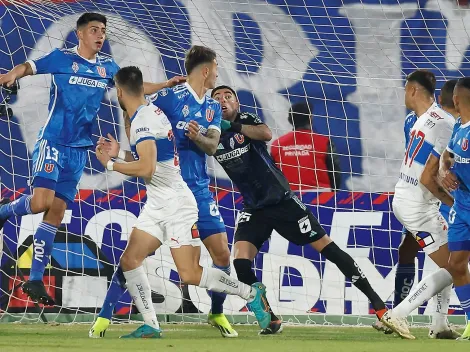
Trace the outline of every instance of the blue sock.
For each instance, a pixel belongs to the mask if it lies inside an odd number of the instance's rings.
[[[122,295],[125,293],[126,289],[125,283],[126,281],[124,277],[123,272],[120,265],[113,275],[109,288],[108,288],[104,302],[99,314],[99,317],[104,318],[111,320],[113,313],[115,307]]]
[[[211,298],[211,313],[214,314],[219,314],[223,313],[223,305],[226,298],[227,294],[218,292],[208,291],[209,295]],[[213,263],[212,267],[223,271],[227,274],[230,275],[231,271],[231,266],[218,266],[214,264]]]
[[[8,218],[13,215],[20,216],[31,214],[30,202],[31,202],[32,195],[23,195],[23,196],[10,203],[0,207],[0,219],[4,219]]]
[[[57,230],[54,226],[44,222],[41,222],[34,236],[33,253],[32,263],[30,276],[29,280],[40,280],[42,281],[45,269],[49,261],[49,257],[52,251],[53,247],[54,240]]]
[[[467,317],[467,320],[470,320],[470,284],[467,284],[467,285],[455,287],[455,291],[462,307]]]
[[[394,304],[394,308],[395,307],[405,299],[410,291],[414,283],[415,275],[415,264],[402,264],[398,263],[395,278]]]

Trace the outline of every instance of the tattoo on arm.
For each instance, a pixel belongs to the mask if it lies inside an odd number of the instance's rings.
[[[217,149],[220,137],[220,132],[217,130],[212,128],[207,130],[207,132],[205,136],[201,134],[199,134],[198,138],[194,140],[194,143],[203,151],[208,155],[214,155]]]

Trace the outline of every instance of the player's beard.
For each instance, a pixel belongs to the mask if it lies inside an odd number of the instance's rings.
[[[121,101],[119,97],[118,98],[118,102],[120,106],[120,107],[123,111],[127,111],[125,106],[122,101]]]

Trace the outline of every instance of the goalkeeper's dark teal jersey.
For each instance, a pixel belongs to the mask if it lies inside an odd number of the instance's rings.
[[[111,57],[103,55],[97,55],[94,62],[81,57],[77,52],[77,47],[70,49],[55,49],[46,55],[35,60],[28,61],[32,68],[34,74],[51,74],[50,102],[48,108],[49,112],[47,120],[44,126],[39,132],[38,139],[46,139],[62,145],[74,147],[83,147],[92,145],[91,136],[93,122],[99,110],[103,98],[108,88],[112,87],[114,83],[113,78],[119,68]]]

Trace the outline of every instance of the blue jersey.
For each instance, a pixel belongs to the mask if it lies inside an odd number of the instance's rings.
[[[454,155],[454,163],[451,170],[455,173],[460,183],[459,187],[454,193],[454,208],[456,208],[470,211],[470,152],[469,148],[470,128],[470,123],[467,123],[460,126],[455,132],[453,137],[450,141],[447,150]]]
[[[412,129],[414,125],[417,120],[417,117],[415,113],[413,111],[406,116],[404,124],[405,147],[405,151],[408,146],[408,145],[410,138],[410,134]]]
[[[205,135],[209,129],[215,129],[220,132],[220,123],[222,114],[220,104],[213,99],[207,96],[200,99],[188,83],[168,89],[162,89],[150,99],[165,113],[171,123],[175,137],[180,163],[181,170],[183,178],[195,196],[210,192],[208,188],[210,180],[207,171],[207,155],[191,140],[185,135],[190,121],[193,120],[199,124],[201,133]]]
[[[74,147],[92,146],[91,135],[93,122],[98,112],[106,90],[113,85],[113,78],[119,68],[112,58],[98,54],[95,61],[87,60],[79,56],[76,47],[71,49],[55,49],[46,55],[38,59],[29,61],[34,74],[51,74],[52,78],[50,92],[49,113],[46,123],[39,133],[38,139],[44,139],[53,141],[57,144]]]

